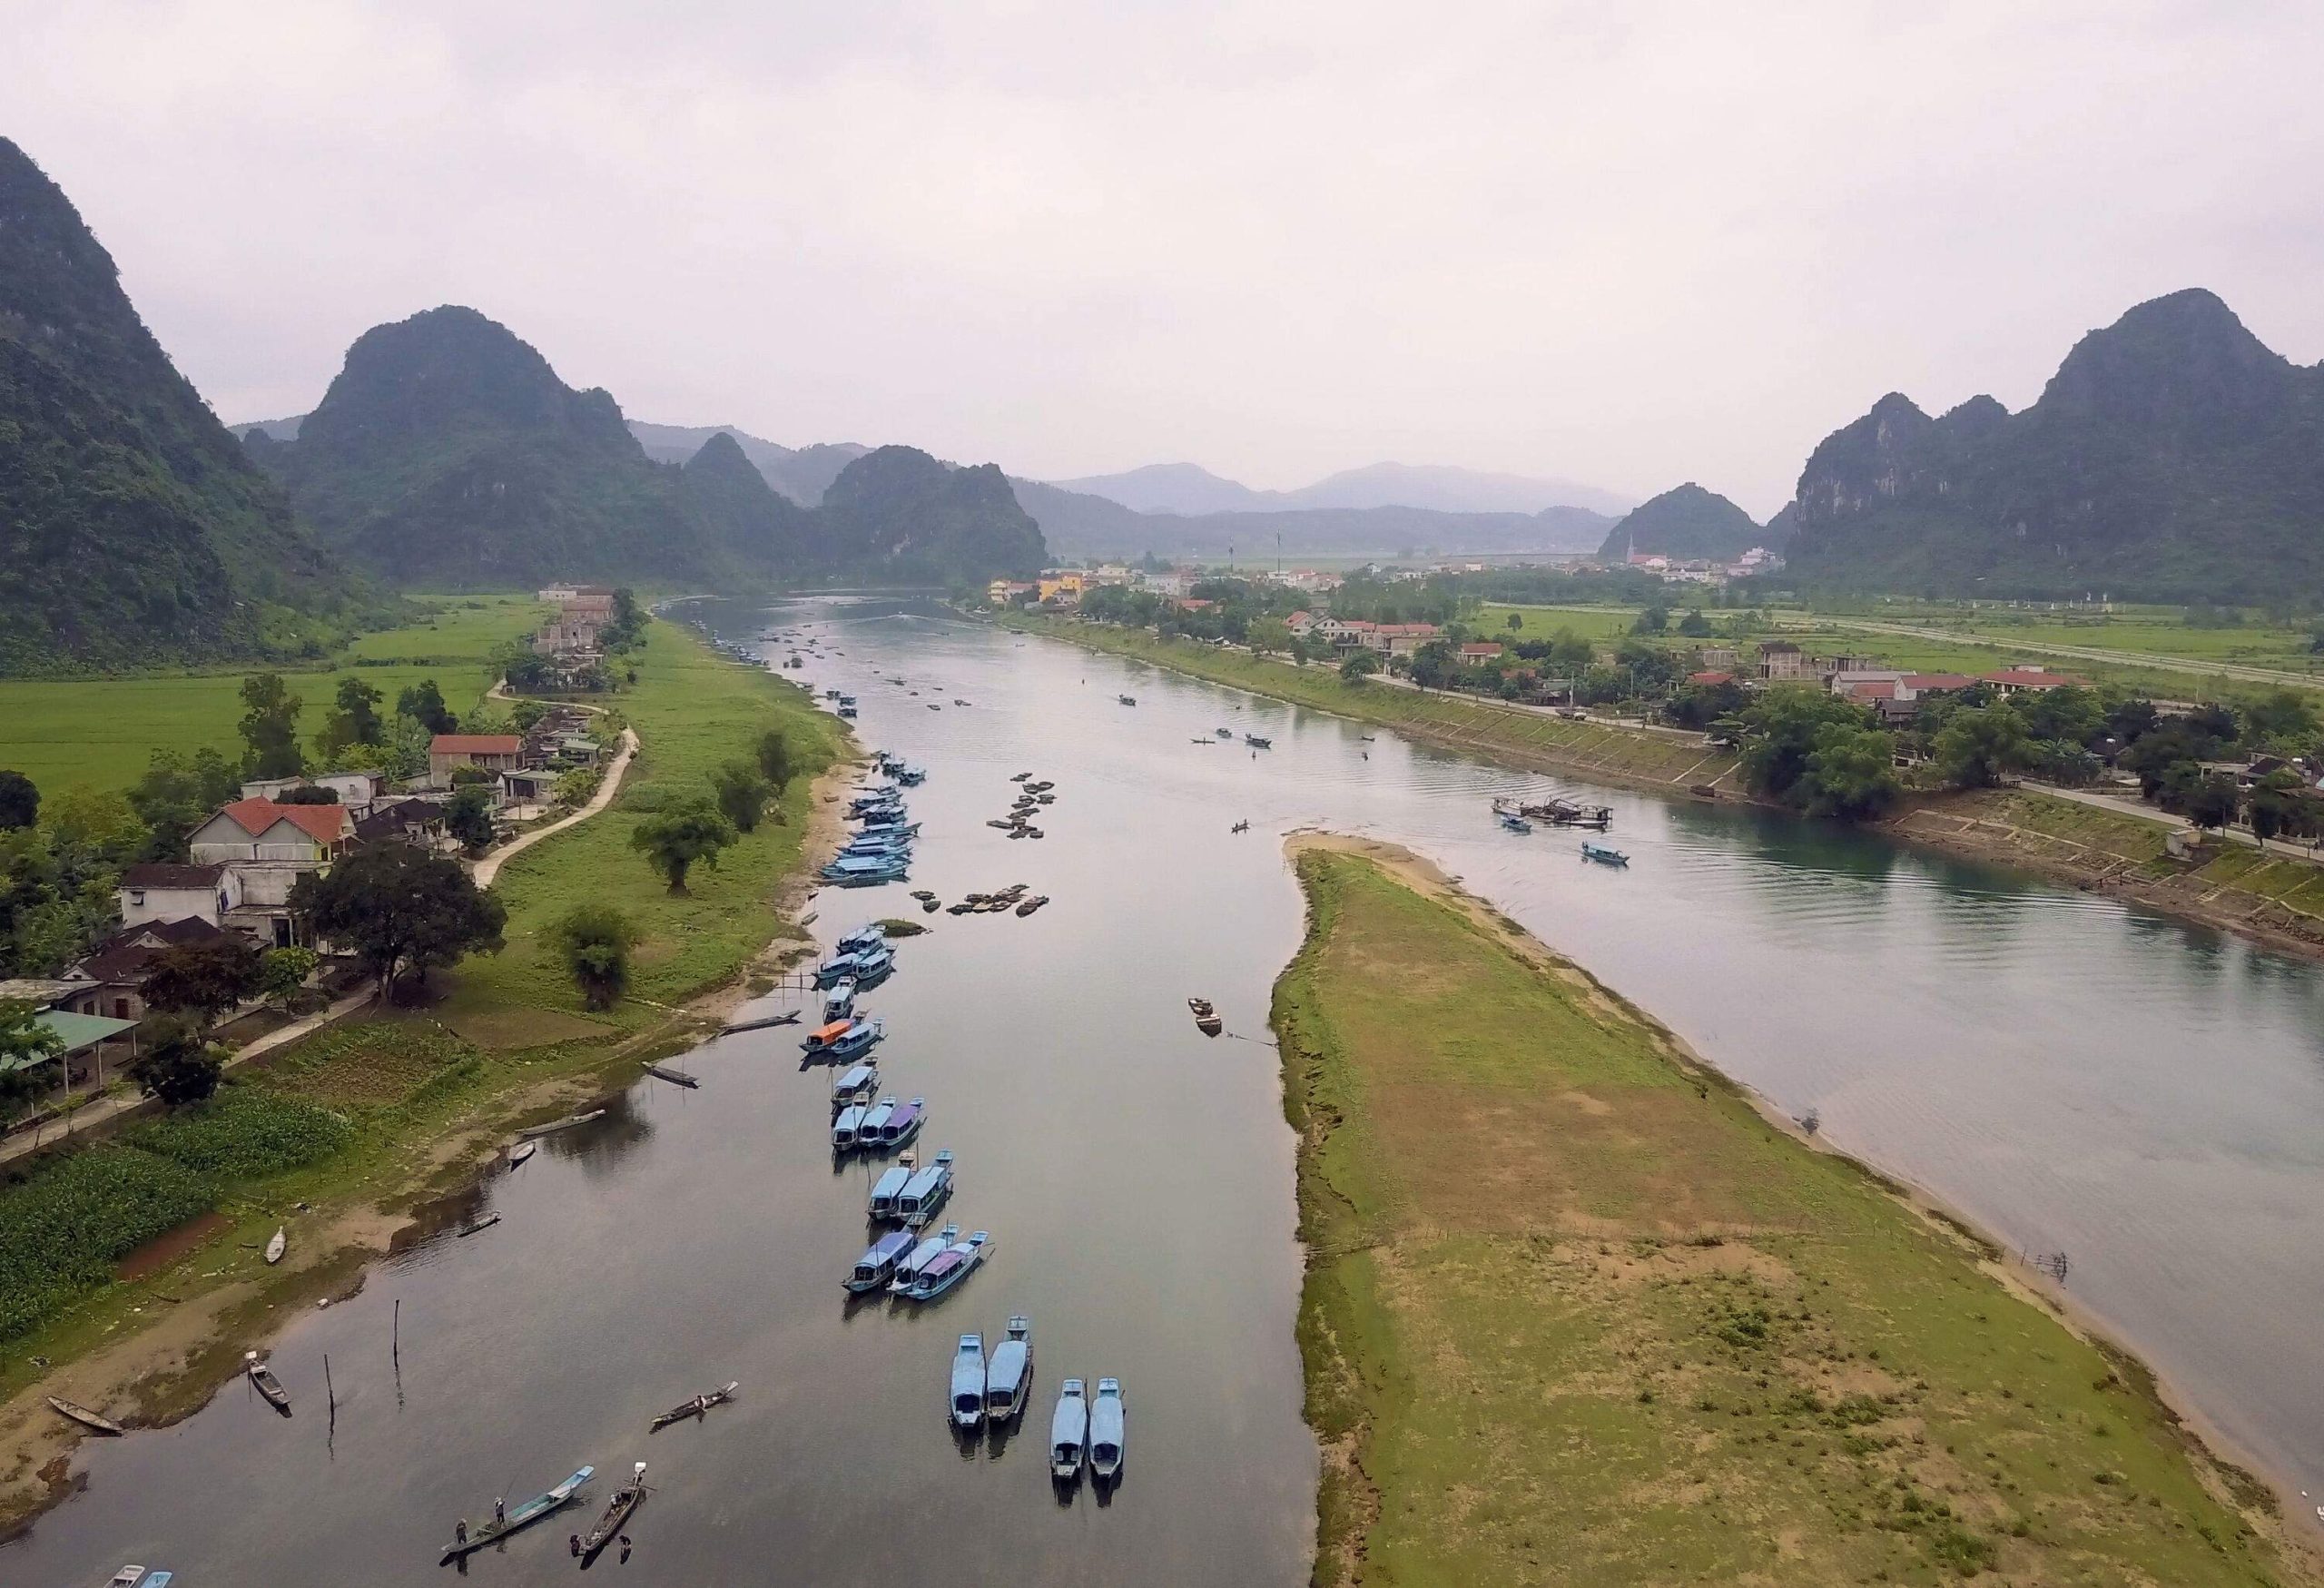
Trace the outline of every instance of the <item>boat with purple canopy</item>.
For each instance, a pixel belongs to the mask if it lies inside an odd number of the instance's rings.
[[[863,1294],[884,1288],[895,1278],[899,1264],[914,1249],[916,1243],[910,1231],[895,1230],[882,1236],[860,1257],[843,1287],[852,1293]]]
[[[918,1135],[927,1119],[927,1106],[925,1098],[916,1097],[894,1109],[878,1129],[877,1146],[881,1150],[892,1150],[907,1145]]]
[[[968,1277],[982,1263],[991,1246],[991,1237],[985,1231],[976,1231],[966,1239],[949,1247],[922,1267],[904,1294],[909,1299],[922,1303],[938,1299]]]

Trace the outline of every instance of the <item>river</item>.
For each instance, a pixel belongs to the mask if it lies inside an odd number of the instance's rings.
[[[882,1090],[931,1100],[922,1156],[954,1149],[960,1185],[949,1217],[995,1235],[994,1258],[948,1299],[918,1314],[847,1305],[837,1283],[865,1240],[863,1166],[833,1164],[825,1144],[827,1071],[800,1070],[792,1031],[725,1038],[684,1059],[701,1091],[642,1080],[606,1119],[562,1138],[481,1194],[504,1222],[472,1239],[431,1238],[379,1267],[358,1298],[292,1322],[274,1355],[300,1415],[278,1420],[238,1382],[176,1428],[83,1446],[88,1487],[0,1555],[7,1583],[100,1583],[124,1559],[173,1567],[183,1588],[430,1582],[453,1519],[537,1492],[586,1460],[608,1482],[644,1458],[655,1486],[615,1581],[724,1584],[1303,1583],[1316,1457],[1300,1416],[1293,1159],[1265,1021],[1270,984],[1298,942],[1301,906],[1279,837],[1311,824],[1393,839],[1427,854],[1790,1113],[1817,1110],[1830,1140],[1961,1208],[2014,1249],[2069,1255],[2068,1287],[2239,1443],[2304,1484],[2324,1473],[2324,972],[2205,930],[1866,835],[1760,813],[1603,791],[1629,869],[1586,865],[1569,833],[1501,832],[1489,799],[1555,784],[1176,675],[883,603],[815,602],[766,614],[700,608],[736,638],[771,624],[819,636],[803,679],[860,696],[862,738],[929,768],[911,804],[924,830],[909,884],[820,896],[819,939],[912,907],[908,886],[954,898],[1021,881],[1054,901],[1034,917],[932,915],[865,1007],[886,1021]],[[949,1363],[961,1331],[996,1336],[1012,1312],[1032,1318],[1037,1381],[1024,1437],[959,1444],[943,1422]],[[1129,1404],[1128,1464],[1118,1494],[1053,1494],[1041,1460],[1050,1403],[1064,1376],[1120,1377]],[[474,1575],[512,1584],[559,1577],[575,1514],[474,1561]],[[993,831],[1022,770],[1058,784],[1038,843]],[[731,1377],[736,1404],[649,1438],[651,1415]],[[1183,1000],[1216,999],[1230,1035],[1202,1039]],[[340,1403],[334,1430],[321,1413],[326,1352]],[[388,1351],[395,1300],[402,1300],[400,1372]]]

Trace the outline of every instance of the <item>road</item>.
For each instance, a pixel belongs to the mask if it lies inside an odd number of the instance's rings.
[[[473,879],[479,889],[490,887],[503,863],[513,855],[597,814],[608,805],[616,794],[639,744],[634,729],[624,728],[618,750],[591,799],[573,814],[546,826],[524,833],[478,859],[473,869]]]
[[[2065,658],[2313,689],[2324,689],[2324,676],[2172,655],[2101,648],[2014,638],[2007,639],[1866,619],[1838,617],[1817,614],[1817,624],[1856,631],[1950,644],[1965,644],[2005,653],[2031,653]]]

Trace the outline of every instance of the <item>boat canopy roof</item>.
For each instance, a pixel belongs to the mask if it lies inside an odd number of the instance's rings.
[[[875,1261],[891,1261],[911,1249],[918,1243],[911,1232],[897,1229],[885,1235],[869,1248],[865,1255],[866,1258]]]
[[[829,1042],[849,1031],[854,1023],[852,1018],[843,1018],[830,1022],[817,1029],[812,1034],[812,1039],[820,1042]]]

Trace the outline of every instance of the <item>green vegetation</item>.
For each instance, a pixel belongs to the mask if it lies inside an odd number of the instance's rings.
[[[1616,522],[1598,552],[1600,558],[1618,561],[1632,552],[1663,554],[1683,560],[1728,560],[1768,542],[1766,531],[1734,502],[1689,481],[1649,499]]]
[[[579,905],[550,926],[551,940],[564,957],[586,1007],[594,1011],[606,1010],[620,1001],[628,984],[631,952],[639,937],[637,928],[625,913],[612,905],[596,903]]]
[[[1427,898],[1354,854],[1311,850],[1298,863],[1311,907],[1307,942],[1275,989],[1289,1116],[1299,1135],[1300,1232],[1312,1255],[1299,1324],[1311,1420],[1325,1445],[1315,1581],[1320,1583],[1795,1582],[1937,1583],[1991,1572],[2003,1581],[2278,1584],[2312,1580],[2223,1497],[2256,1487],[2193,1448],[2140,1370],[1978,1270],[1979,1248],[1846,1159],[1814,1152],[1768,1125],[1738,1090],[1692,1066],[1659,1029],[1479,906]]]
[[[170,1160],[197,1173],[233,1180],[258,1179],[320,1161],[346,1147],[353,1130],[347,1119],[288,1094],[253,1085],[228,1087],[203,1107],[179,1110],[132,1127],[122,1134],[121,1143]]]
[[[29,1332],[112,1277],[112,1265],[127,1252],[215,1207],[216,1189],[207,1178],[177,1163],[135,1149],[114,1146],[86,1149],[41,1165],[26,1179],[0,1183],[0,1338],[8,1341]]]

